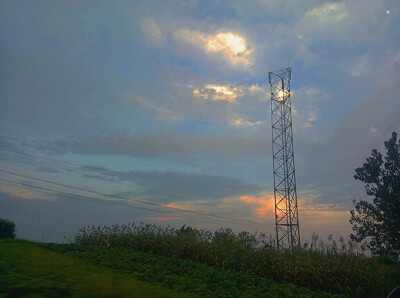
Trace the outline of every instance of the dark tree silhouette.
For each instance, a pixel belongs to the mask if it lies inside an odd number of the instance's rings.
[[[15,224],[14,222],[7,219],[0,219],[0,239],[9,238],[15,238],[16,234],[16,229]]]
[[[372,150],[372,155],[367,158],[367,162],[361,167],[356,169],[356,174],[354,178],[365,183],[365,188],[368,196],[373,196],[372,203],[362,200],[359,202],[353,201],[356,209],[351,211],[350,223],[354,225],[352,229],[357,233],[351,234],[350,238],[359,242],[365,239],[369,239],[369,247],[373,255],[388,254],[398,258],[400,254],[400,140],[397,142],[397,133],[393,132],[391,138],[384,143],[388,154],[384,157],[376,149]]]

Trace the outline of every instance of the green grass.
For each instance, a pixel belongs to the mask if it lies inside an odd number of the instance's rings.
[[[86,261],[95,264],[111,268],[117,272],[136,274],[142,280],[152,282],[188,293],[200,295],[202,297],[338,297],[322,291],[314,291],[288,283],[284,284],[279,284],[268,278],[259,277],[246,273],[221,269],[205,265],[195,261],[161,256],[121,247],[104,247],[73,245],[39,244],[53,251],[63,253]]]
[[[121,272],[116,272],[109,268],[93,265],[67,255],[54,252],[41,248],[31,242],[16,240],[0,240],[0,297],[188,297],[188,295],[151,283],[141,281],[134,275]]]
[[[298,248],[292,251],[278,251],[273,248],[273,239],[263,234],[244,232],[236,234],[230,229],[223,229],[213,232],[193,228],[185,226],[179,229],[145,224],[130,224],[99,227],[89,227],[81,229],[74,239],[74,243],[84,246],[91,246],[98,247],[107,246],[125,248],[136,251],[150,252],[161,256],[192,260],[207,265],[229,271],[233,271],[272,280],[280,284],[289,283],[315,290],[320,290],[352,297],[385,297],[392,289],[400,284],[400,263],[390,258],[380,257],[367,258],[363,254],[363,246],[351,241],[347,243],[341,238],[339,246],[329,236],[326,245],[314,235],[309,249],[302,249]]]
[[[236,235],[229,230],[220,230],[214,233],[185,227],[180,229],[161,228],[154,225],[119,226],[82,230],[75,239],[76,244],[53,244],[39,243],[17,240],[0,240],[0,297],[52,297],[109,296],[162,297],[197,296],[208,297],[385,297],[396,286],[400,284],[400,263],[389,258],[382,257],[367,258],[348,251],[329,250],[326,246],[320,246],[325,250],[301,249],[290,251],[278,251],[270,247],[263,237],[259,240],[256,235],[243,232]]]
[[[66,245],[38,243],[18,240],[0,240],[0,297],[177,297],[199,296],[204,297],[341,297],[320,291],[314,291],[288,283],[284,284],[279,284],[267,278],[257,277],[253,275],[232,270],[225,270],[212,267],[193,261],[167,257],[141,252],[126,248],[112,247],[92,247],[70,244]]]

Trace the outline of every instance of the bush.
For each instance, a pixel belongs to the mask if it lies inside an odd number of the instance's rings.
[[[0,219],[0,239],[11,238],[15,238],[16,236],[16,229],[15,224],[13,221],[6,219]]]

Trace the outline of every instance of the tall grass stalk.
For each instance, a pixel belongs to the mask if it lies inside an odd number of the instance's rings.
[[[341,236],[339,247],[330,235],[326,244],[314,233],[310,245],[306,244],[301,248],[290,251],[277,251],[274,247],[275,239],[263,233],[251,233],[244,231],[236,234],[230,229],[220,229],[214,232],[206,230],[193,228],[185,225],[178,229],[169,226],[164,228],[154,224],[146,224],[142,223],[138,225],[132,224],[98,227],[87,227],[80,230],[74,239],[75,244],[94,246],[120,246],[171,257],[194,260],[207,265],[251,273],[263,277],[268,277],[282,283],[289,282],[316,290],[317,289],[360,297],[377,297],[385,295],[400,281],[400,264],[392,260],[379,258],[368,258],[364,256],[365,246],[350,241],[347,244]]]

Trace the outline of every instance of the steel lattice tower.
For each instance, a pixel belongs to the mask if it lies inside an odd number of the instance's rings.
[[[291,68],[287,68],[281,70],[269,72],[269,79],[271,94],[271,111],[272,133],[274,184],[275,213],[277,246],[278,250],[287,248],[292,249],[293,247],[300,246],[300,236],[297,199],[295,172],[292,123],[290,86],[291,76]]]

